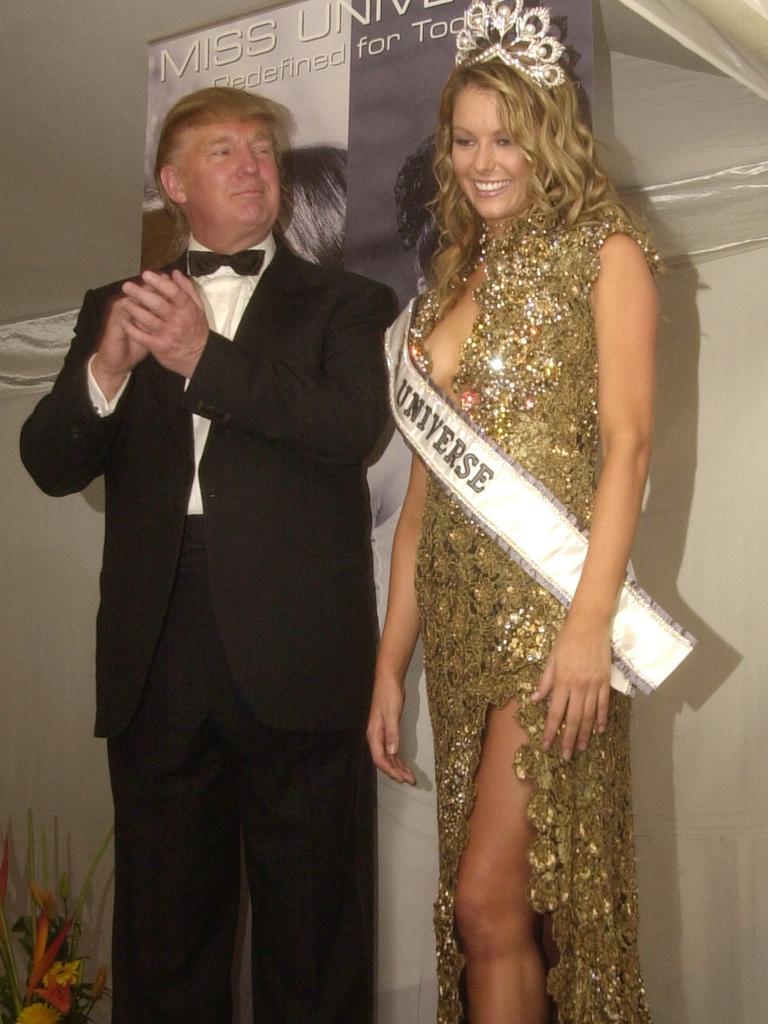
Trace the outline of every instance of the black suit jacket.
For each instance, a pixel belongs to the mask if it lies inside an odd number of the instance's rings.
[[[57,495],[78,491],[103,473],[106,496],[105,540],[97,631],[97,735],[117,735],[127,726],[140,697],[171,594],[194,470],[191,412],[211,418],[212,426],[200,466],[211,593],[219,631],[234,676],[257,717],[276,728],[323,731],[361,724],[368,707],[377,635],[371,564],[368,497],[362,462],[376,442],[387,416],[381,333],[396,313],[394,298],[387,288],[352,274],[308,264],[280,245],[249,303],[233,342],[212,332],[186,392],[183,378],[148,357],[136,367],[114,414],[100,419],[90,404],[84,365],[97,344],[109,301],[119,293],[121,281],[86,294],[70,350],[51,394],[42,399],[22,429],[21,452],[27,469],[44,492]]]

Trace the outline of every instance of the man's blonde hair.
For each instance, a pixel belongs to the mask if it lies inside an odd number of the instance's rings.
[[[161,129],[154,168],[155,181],[166,210],[178,229],[186,226],[182,211],[166,192],[160,177],[161,168],[174,163],[185,129],[226,121],[246,122],[257,121],[262,122],[272,143],[277,161],[288,148],[293,120],[287,108],[263,96],[230,87],[209,87],[189,94],[178,101],[167,113]]]

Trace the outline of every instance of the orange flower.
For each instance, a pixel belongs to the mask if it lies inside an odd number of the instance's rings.
[[[72,993],[69,985],[63,985],[53,982],[42,988],[35,989],[35,994],[44,1000],[60,1012],[65,1015],[69,1012],[72,1002]]]
[[[50,930],[50,920],[44,909],[39,915],[36,923],[35,934],[30,976],[27,995],[30,994],[44,972],[40,967],[44,957]]]
[[[101,996],[105,990],[108,975],[106,967],[102,966],[98,969],[90,989],[90,997],[95,1003]]]
[[[49,929],[49,924],[46,914],[42,912],[38,921],[32,965],[26,992],[27,999],[31,996],[40,981],[52,966],[69,932],[73,922],[73,918],[68,918],[64,923],[49,947],[45,950]]]
[[[56,905],[53,893],[48,890],[41,889],[35,882],[31,882],[30,889],[33,897],[42,911],[45,913],[50,922],[56,917]]]

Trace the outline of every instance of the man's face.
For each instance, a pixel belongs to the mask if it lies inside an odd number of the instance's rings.
[[[223,253],[234,252],[260,242],[271,230],[278,216],[280,199],[280,179],[272,143],[264,122],[258,121],[226,121],[186,128],[182,133],[173,161],[161,169],[161,178],[168,195],[183,210],[193,236],[205,246]]]

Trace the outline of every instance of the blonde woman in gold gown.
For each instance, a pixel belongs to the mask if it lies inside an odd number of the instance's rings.
[[[420,300],[409,340],[413,360],[491,439],[547,487],[589,532],[588,554],[573,602],[567,611],[483,533],[415,458],[395,540],[387,617],[381,643],[368,735],[376,766],[395,781],[414,784],[414,775],[398,754],[404,675],[420,630],[423,638],[436,757],[441,868],[435,914],[439,987],[438,1024],[545,1024],[650,1024],[637,955],[637,911],[629,769],[630,699],[609,689],[610,625],[636,528],[650,455],[657,313],[653,251],[600,169],[570,81],[544,88],[498,59],[459,65],[442,91],[436,140],[437,214],[442,237],[433,269],[434,288]]]

